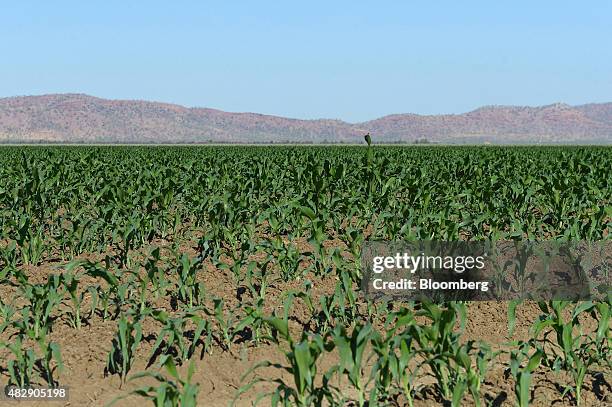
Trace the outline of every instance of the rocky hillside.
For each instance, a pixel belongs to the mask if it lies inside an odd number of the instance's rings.
[[[464,143],[468,142],[533,143],[612,143],[612,103],[575,106],[556,104],[539,107],[492,106],[480,108],[469,113],[454,115],[427,115],[405,114],[392,115],[362,123],[348,123],[337,120],[302,120],[252,113],[232,113],[206,108],[189,108],[177,105],[144,101],[108,100],[80,94],[57,94],[52,95],[13,97],[0,99],[0,142],[149,143],[234,142],[244,143],[253,142],[361,142],[363,133],[370,132],[378,141],[393,142],[411,142],[424,139],[434,142]]]

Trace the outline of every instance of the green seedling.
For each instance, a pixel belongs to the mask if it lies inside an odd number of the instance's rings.
[[[7,327],[8,327],[14,324],[13,318],[16,314],[16,308],[11,304],[7,304],[2,301],[2,298],[0,298],[0,321],[2,321],[0,324],[0,335],[4,333]]]
[[[220,334],[216,341],[227,351],[230,350],[236,336],[248,326],[252,323],[252,319],[247,317],[241,320],[238,318],[234,310],[224,311],[224,301],[218,298],[213,300],[214,307],[214,311],[212,314],[216,322],[216,327]],[[206,310],[204,311],[209,315],[211,315],[210,311]]]
[[[112,342],[112,346],[107,358],[105,373],[109,374],[118,374],[123,382],[124,382],[132,366],[137,349],[142,339],[142,326],[139,320],[130,321],[126,315],[122,315],[118,322],[118,330]]]
[[[176,269],[176,274],[178,278],[176,285],[177,296],[179,300],[190,308],[204,303],[206,293],[203,281],[198,281],[198,271],[201,269],[202,265],[201,259],[191,259],[187,254],[183,253],[179,259],[179,263]]]
[[[322,385],[316,384],[317,368],[317,363],[325,352],[330,352],[334,344],[326,343],[321,335],[315,335],[311,337],[304,337],[299,341],[290,340],[288,343],[289,349],[283,352],[289,365],[274,364],[268,361],[260,362],[252,368],[243,376],[242,380],[258,369],[266,367],[273,367],[291,374],[293,381],[288,382],[280,378],[272,381],[276,384],[275,390],[260,395],[254,404],[258,404],[263,398],[269,397],[273,406],[281,405],[286,406],[294,405],[301,407],[321,404],[323,400],[331,398],[332,387],[329,381],[329,375],[325,374]],[[286,327],[281,320],[272,318],[265,321],[274,329],[281,329],[283,337],[288,337]],[[234,402],[244,393],[251,389],[254,385],[267,379],[257,378],[240,388]]]
[[[128,395],[138,395],[152,401],[158,407],[197,407],[197,398],[199,391],[199,384],[192,382],[195,369],[195,365],[192,360],[189,365],[187,376],[183,378],[180,376],[171,357],[166,357],[162,362],[168,376],[158,373],[146,372],[138,373],[130,377],[129,381],[133,381],[144,378],[151,378],[157,381],[158,385],[143,386],[129,393]],[[128,396],[127,395],[114,399],[109,405],[113,405],[118,401]]]
[[[424,316],[431,321],[426,325],[411,325],[408,329],[419,347],[418,353],[424,357],[424,363],[429,365],[437,383],[437,387],[442,397],[450,401],[459,397],[454,393],[462,389],[454,384],[462,382],[464,373],[455,360],[455,356],[460,352],[460,332],[454,331],[458,315],[461,329],[463,329],[466,318],[466,309],[465,304],[457,302],[450,302],[445,306],[441,306],[428,302],[423,302],[420,309],[415,315]]]
[[[58,383],[54,376],[56,371],[63,371],[63,363],[60,350],[58,343],[48,342],[44,336],[37,339],[36,342],[43,357],[39,357],[34,350],[25,345],[26,335],[20,334],[13,338],[11,343],[4,343],[0,342],[0,348],[7,348],[15,358],[8,361],[8,372],[10,377],[9,384],[17,386],[22,388],[29,387],[33,384],[35,379],[34,372],[37,370],[50,387],[55,387]]]
[[[515,344],[517,349],[511,351],[510,370],[515,382],[514,389],[515,396],[519,407],[528,407],[530,400],[530,394],[532,375],[534,371],[538,368],[544,356],[544,352],[540,349],[536,347],[532,353],[533,344],[529,342],[519,342]]]
[[[334,344],[318,334],[309,336],[305,334],[298,340],[294,340],[289,331],[289,324],[288,315],[294,297],[290,294],[284,305],[284,313],[282,317],[275,316],[267,317],[263,320],[271,328],[272,334],[269,339],[278,346],[285,344],[288,348],[283,352],[288,365],[276,364],[268,361],[260,362],[247,371],[242,377],[241,381],[261,368],[272,367],[290,373],[294,381],[288,382],[281,378],[273,380],[257,377],[240,388],[232,404],[236,402],[239,397],[260,382],[270,381],[276,384],[276,388],[272,391],[260,395],[254,404],[257,404],[266,397],[270,398],[273,406],[281,405],[286,406],[294,405],[302,407],[313,405],[321,405],[324,399],[333,400],[332,395],[334,388],[329,381],[334,369],[324,374],[322,383],[318,385],[316,381],[317,371],[317,363],[324,354],[333,350]]]
[[[151,362],[158,352],[162,354],[162,361],[165,356],[171,357],[174,352],[176,355],[175,360],[179,365],[191,358],[194,353],[202,335],[206,334],[207,339],[204,342],[204,347],[203,352],[210,347],[210,343],[212,332],[209,322],[196,314],[192,313],[185,313],[173,318],[169,316],[166,312],[156,310],[151,312],[151,316],[157,321],[163,324],[162,328],[153,347],[149,356]],[[188,337],[186,327],[188,322],[194,323],[195,327],[191,342],[189,346],[184,338]]]
[[[37,359],[35,353],[32,349],[26,348],[23,343],[23,335],[19,335],[10,343],[0,342],[0,348],[7,348],[12,354],[14,358],[8,361],[8,372],[10,377],[9,384],[17,386],[21,388],[29,387],[31,385],[34,378],[34,367]]]
[[[454,362],[463,372],[453,392],[452,406],[460,406],[463,398],[463,394],[467,389],[471,394],[476,406],[481,406],[481,386],[485,379],[491,360],[498,354],[492,352],[488,345],[482,344],[476,349],[473,341],[469,341],[461,346],[453,356]],[[476,351],[475,355],[472,354]]]
[[[594,339],[589,335],[583,333],[580,325],[579,316],[587,313],[596,309],[595,304],[590,301],[574,304],[568,301],[552,301],[548,303],[541,302],[538,304],[541,310],[546,313],[533,325],[533,337],[537,338],[540,334],[544,333],[543,341],[549,344],[555,350],[554,359],[547,361],[556,372],[562,368],[566,370],[574,377],[574,388],[568,387],[564,393],[573,390],[578,406],[581,402],[581,392],[585,377],[593,363],[597,361],[597,356],[594,350],[603,338],[603,332],[599,332],[599,326]],[[573,305],[569,321],[564,320],[564,314]],[[554,341],[548,337],[554,332]],[[605,307],[600,307],[605,313]],[[604,330],[607,323],[604,323]]]
[[[65,272],[62,276],[62,281],[65,291],[69,293],[72,309],[67,312],[70,324],[77,329],[81,329],[81,305],[85,294],[85,290],[79,294],[78,290],[79,286],[79,277],[71,272]]]
[[[13,274],[17,267],[17,262],[18,256],[17,249],[15,241],[11,240],[6,246],[0,247],[0,284],[4,284],[9,282]]]
[[[405,396],[409,406],[413,406],[414,380],[418,372],[416,364],[411,368],[410,364],[416,355],[415,343],[409,332],[409,327],[415,323],[412,310],[402,307],[401,309],[385,316],[384,334],[374,331],[371,340],[373,355],[376,362],[371,374],[374,378],[376,385],[376,395],[384,400],[388,399],[397,392],[401,393]]]
[[[108,262],[104,267],[97,263],[85,260],[77,260],[71,262],[65,267],[65,271],[62,276],[62,281],[64,289],[69,293],[73,309],[68,312],[70,324],[77,329],[81,327],[82,320],[81,313],[81,305],[87,293],[91,298],[91,304],[88,318],[91,319],[97,310],[98,302],[101,306],[101,313],[104,320],[108,317],[108,306],[110,302],[111,294],[119,283],[117,276],[109,270],[109,266]],[[90,285],[86,289],[79,292],[79,283],[83,276],[88,276],[97,279],[103,280],[107,288],[105,290],[101,284]],[[82,267],[82,272],[75,271]]]
[[[58,386],[58,382],[53,378],[56,371],[63,371],[63,363],[60,348],[58,344],[53,342],[48,342],[43,338],[38,340],[38,345],[43,356],[40,364],[43,376],[47,382],[52,387]]]
[[[159,268],[158,263],[161,257],[160,253],[160,249],[157,247],[151,251],[149,258],[146,261],[144,267],[146,272],[148,283],[152,284],[153,288],[153,295],[155,299],[157,299],[165,295],[165,291],[169,284],[166,278],[165,271]]]
[[[21,215],[18,219],[18,223],[15,228],[17,233],[15,239],[18,245],[23,264],[32,264],[36,265],[40,263],[43,254],[46,249],[46,246],[44,242],[44,230],[42,226],[36,226],[32,223],[32,219],[27,215]]]
[[[340,362],[338,368],[339,373],[345,375],[358,394],[358,404],[360,407],[365,405],[366,401],[366,389],[367,383],[362,379],[367,376],[364,371],[365,367],[364,354],[367,345],[368,345],[372,331],[372,325],[361,325],[357,324],[353,329],[352,334],[348,335],[344,326],[337,326],[332,333],[331,338],[340,355]]]
[[[31,284],[26,281],[21,281],[20,290],[20,295],[29,302],[21,311],[26,328],[33,330],[34,339],[37,339],[46,334],[51,329],[54,311],[58,308],[63,299],[62,284],[62,278],[58,275],[50,275],[47,280],[47,284]]]

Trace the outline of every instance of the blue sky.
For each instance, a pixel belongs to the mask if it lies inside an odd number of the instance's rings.
[[[40,1],[5,1],[0,10],[0,96],[69,92],[85,93],[108,98],[155,100],[234,111],[250,111],[302,118],[337,118],[353,122],[367,120],[393,113],[460,113],[488,104],[538,105],[559,102],[574,104],[612,101],[612,1],[511,1],[320,1],[298,2],[280,1]]]

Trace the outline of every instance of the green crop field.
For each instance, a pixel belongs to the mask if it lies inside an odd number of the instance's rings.
[[[0,147],[0,383],[20,386],[69,386],[72,405],[141,405],[144,397],[159,406],[282,404],[287,406],[330,405],[611,405],[612,401],[611,294],[599,302],[384,302],[367,301],[361,294],[361,247],[370,240],[612,240],[612,147],[436,147],[366,146],[68,147]]]

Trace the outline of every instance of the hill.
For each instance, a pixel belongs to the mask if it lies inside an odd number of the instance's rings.
[[[413,142],[419,139],[426,139],[432,142],[463,143],[473,142],[514,143],[612,143],[612,103],[574,106],[555,104],[540,107],[486,106],[464,114],[440,115],[397,114],[362,123],[349,123],[338,120],[303,120],[253,113],[233,113],[207,108],[190,108],[172,104],[144,101],[120,100],[108,100],[81,94],[55,94],[49,95],[0,98],[0,142],[148,143],[234,142],[239,143],[279,142],[300,143],[325,142],[361,142],[364,132],[371,132],[377,141],[392,142]]]

